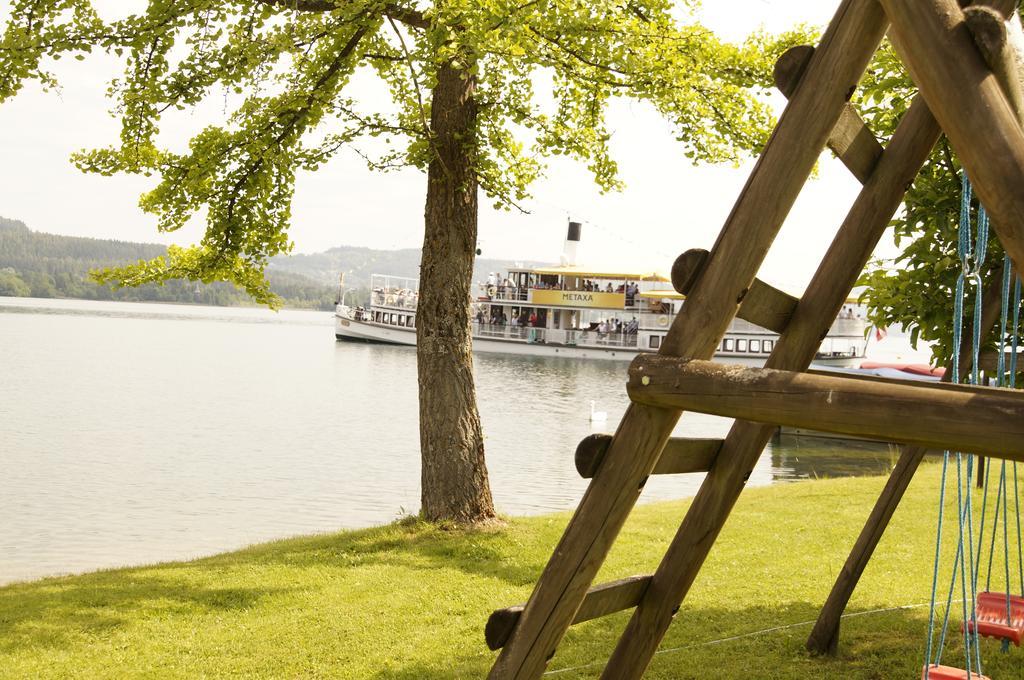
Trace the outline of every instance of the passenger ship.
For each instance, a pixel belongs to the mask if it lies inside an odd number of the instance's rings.
[[[555,357],[630,360],[639,353],[657,351],[685,297],[672,289],[669,278],[656,272],[598,270],[579,266],[574,262],[582,225],[571,221],[560,266],[511,268],[504,276],[491,275],[479,288],[472,302],[473,351]],[[414,279],[373,274],[371,278],[371,300],[368,308],[346,306],[343,293],[336,308],[335,331],[337,340],[416,345],[415,321],[419,283]],[[762,366],[774,347],[778,334],[735,318],[716,351],[716,360]],[[814,363],[854,367],[865,357],[865,321],[854,317],[851,306],[846,316],[837,319],[821,345]]]

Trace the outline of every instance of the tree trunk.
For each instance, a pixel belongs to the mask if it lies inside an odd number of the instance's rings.
[[[431,105],[431,130],[436,154],[429,166],[419,296],[416,320],[422,468],[421,475],[421,514],[428,521],[449,520],[463,525],[494,519],[495,515],[484,457],[484,448],[473,373],[469,300],[477,238],[478,203],[476,178],[472,170],[471,141],[475,133],[476,105],[473,96],[475,83],[469,75],[448,63],[440,67]]]

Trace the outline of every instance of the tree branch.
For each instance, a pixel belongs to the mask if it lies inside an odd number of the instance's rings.
[[[336,10],[344,0],[257,0],[257,2],[268,5],[303,12],[330,12]],[[403,7],[393,4],[384,5],[384,16],[416,28],[425,29],[430,28],[430,21],[419,11],[411,8]]]

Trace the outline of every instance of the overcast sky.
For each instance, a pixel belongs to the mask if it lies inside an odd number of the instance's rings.
[[[620,103],[611,112],[614,152],[627,187],[624,192],[601,196],[584,168],[567,161],[553,163],[546,179],[534,185],[529,214],[496,212],[482,199],[480,246],[487,257],[554,261],[560,253],[567,215],[584,222],[582,257],[590,263],[668,269],[675,256],[689,247],[710,247],[750,171],[751,162],[740,167],[690,166],[665,123],[645,105]],[[120,176],[112,178],[81,174],[68,163],[69,154],[80,148],[109,145],[119,130],[103,94],[114,64],[102,57],[61,64],[62,92],[43,94],[30,85],[17,98],[0,107],[0,215],[24,220],[34,230],[75,235],[170,243],[192,243],[203,233],[200,220],[174,235],[158,235],[154,219],[137,209],[138,195],[154,184],[152,179]],[[314,252],[343,244],[383,248],[418,247],[421,241],[425,179],[416,171],[382,174],[371,173],[354,153],[346,151],[317,173],[301,175],[297,184],[291,233],[297,252]],[[761,278],[796,291],[808,280],[859,187],[840,164],[825,153],[819,177],[808,184],[770,254]],[[825,25],[838,2],[808,2],[800,0],[740,0],[731,2],[710,1],[702,12],[704,22],[725,38],[738,40],[759,27],[778,32],[801,22]],[[200,127],[212,118],[208,110],[191,114],[178,123],[178,134]],[[356,84],[360,97],[382,96],[369,82]],[[10,0],[0,0],[0,20],[9,12]]]

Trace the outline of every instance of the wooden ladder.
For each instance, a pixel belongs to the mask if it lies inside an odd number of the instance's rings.
[[[998,44],[973,35],[956,0],[843,0],[819,45],[793,48],[778,61],[774,77],[788,104],[711,251],[688,251],[675,262],[672,283],[688,297],[656,355],[641,355],[630,365],[628,390],[632,403],[614,434],[587,437],[575,452],[578,471],[592,480],[526,605],[494,611],[484,632],[491,649],[501,648],[490,678],[535,678],[541,676],[570,625],[627,609],[636,608],[601,677],[641,677],[708,554],[773,431],[780,424],[890,440],[907,444],[824,608],[807,646],[818,651],[835,650],[840,616],[867,561],[927,448],[950,448],[1024,461],[1024,395],[1017,392],[951,384],[927,385],[822,374],[806,370],[905,194],[941,134],[945,132],[968,172],[1017,271],[1024,271],[1024,136],[1013,106],[1020,93],[1006,77],[1013,72]],[[754,278],[824,146],[831,148],[863,186],[801,299],[791,297]],[[655,573],[591,586],[650,474],[708,473]],[[867,65],[887,32],[920,90],[885,149],[848,103]],[[781,334],[764,369],[717,364],[709,361],[735,315]],[[669,438],[683,409],[737,418],[724,440]],[[983,321],[991,328],[998,315],[998,295],[989,295]],[[1004,15],[1013,10],[1013,0],[989,3]]]

